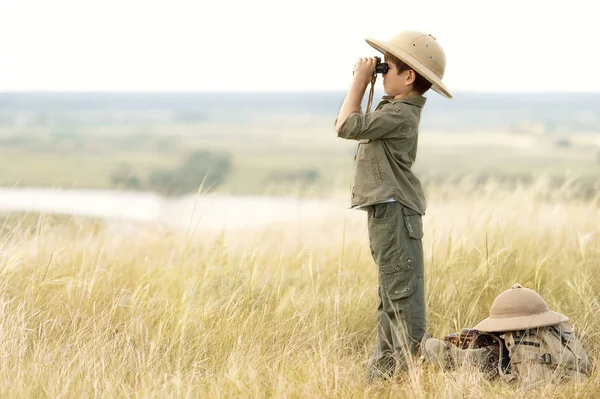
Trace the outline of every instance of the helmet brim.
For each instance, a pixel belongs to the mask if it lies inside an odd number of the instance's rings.
[[[524,330],[553,325],[557,325],[568,320],[568,317],[556,312],[549,310],[545,312],[533,315],[520,316],[516,317],[496,318],[489,317],[477,324],[474,328],[479,331],[486,332],[499,332]]]
[[[453,96],[449,91],[438,76],[433,73],[430,69],[426,67],[420,62],[401,48],[392,44],[373,38],[368,37],[364,40],[371,46],[383,54],[389,52],[408,65],[432,84],[432,89],[441,95],[452,100]]]

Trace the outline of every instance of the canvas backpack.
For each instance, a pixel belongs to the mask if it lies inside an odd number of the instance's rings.
[[[558,325],[522,331],[505,332],[502,336],[506,349],[505,353],[509,358],[509,371],[499,367],[501,373],[505,379],[510,380],[517,378],[526,383],[551,382],[556,382],[564,378],[583,378],[591,373],[591,364],[588,356],[581,343],[575,335],[572,328],[566,322]]]

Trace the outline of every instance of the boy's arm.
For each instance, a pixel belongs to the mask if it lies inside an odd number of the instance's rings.
[[[396,133],[404,121],[404,115],[398,111],[389,110],[384,111],[378,110],[363,116],[361,109],[361,102],[369,83],[370,83],[376,63],[375,58],[360,58],[356,64],[352,81],[336,121],[335,129],[338,137],[342,138],[355,140],[368,139],[379,139],[392,133]]]
[[[361,102],[367,87],[370,82],[371,81],[376,64],[375,58],[371,57],[360,58],[355,65],[353,76],[349,89],[339,113],[336,123],[335,129],[338,136],[345,121],[354,113],[361,113]]]
[[[361,102],[369,82],[359,78],[355,75],[352,81],[349,89],[339,113],[336,123],[335,129],[339,136],[341,128],[348,118],[354,113],[358,113],[362,114],[361,109]]]
[[[406,117],[402,110],[394,106],[383,110],[377,110],[372,112],[367,115],[362,115],[362,113],[353,113],[345,122],[337,133],[338,137],[346,139],[355,140],[370,139],[372,140],[389,138],[393,136],[398,136],[402,134],[403,126],[406,121]]]

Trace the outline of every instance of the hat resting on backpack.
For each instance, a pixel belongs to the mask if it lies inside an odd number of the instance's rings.
[[[490,310],[489,317],[482,321],[473,328],[483,332],[500,332],[526,330],[539,327],[555,325],[559,324],[568,320],[567,316],[561,314],[550,310],[547,304],[538,293],[528,288],[524,288],[519,284],[515,284],[509,289],[498,295],[493,302]]]
[[[442,81],[445,72],[446,60],[445,54],[442,48],[432,35],[417,31],[405,31],[396,35],[387,41],[380,40],[368,37],[365,39],[368,44],[382,53],[389,52],[405,63],[413,69],[420,75],[432,84],[432,89],[443,96],[450,99],[453,97]]]

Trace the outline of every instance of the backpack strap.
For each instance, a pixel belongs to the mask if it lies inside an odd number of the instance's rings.
[[[510,359],[509,352],[506,346],[504,338],[504,333],[498,337],[499,345],[499,350],[498,369],[498,373],[503,380],[507,382],[511,382],[517,379],[516,375],[511,374],[510,365]]]

